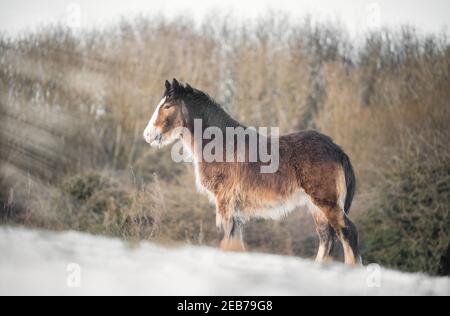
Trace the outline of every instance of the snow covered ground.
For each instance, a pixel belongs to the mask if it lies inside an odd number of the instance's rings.
[[[167,248],[144,242],[135,248],[119,240],[92,236],[73,232],[55,233],[0,227],[0,295],[54,295],[202,295],[446,295],[450,295],[450,278],[431,278],[423,275],[402,273],[380,269],[375,266],[356,268],[350,268],[340,264],[319,265],[311,261],[297,258],[257,254],[247,254],[225,253],[211,248],[195,247]]]

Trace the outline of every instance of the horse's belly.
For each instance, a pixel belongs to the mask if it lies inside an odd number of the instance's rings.
[[[315,207],[309,195],[307,195],[303,190],[295,193],[287,199],[282,199],[274,201],[269,201],[259,200],[253,207],[251,206],[245,209],[241,210],[246,216],[246,217],[250,217],[277,220],[285,217],[295,210],[300,209],[309,210],[313,210]]]

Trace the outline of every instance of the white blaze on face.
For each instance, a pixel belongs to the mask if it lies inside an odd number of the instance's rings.
[[[164,97],[158,105],[149,122],[144,132],[144,137],[147,142],[147,143],[152,144],[155,140],[157,136],[161,133],[154,125],[157,119],[160,109],[166,102],[166,97]]]

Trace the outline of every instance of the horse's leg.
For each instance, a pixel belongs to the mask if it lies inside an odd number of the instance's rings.
[[[354,265],[358,264],[359,260],[358,234],[356,227],[350,220],[344,212],[340,207],[336,206],[337,207],[325,208],[324,212],[330,224],[334,229],[343,246],[345,258],[345,263],[350,265]]]
[[[341,232],[340,239],[344,247],[344,251],[346,259],[346,263],[354,265],[361,263],[358,241],[358,234],[357,229],[353,222],[344,214],[344,219],[345,225]]]
[[[329,223],[326,217],[320,209],[313,212],[313,217],[315,222],[317,235],[318,233],[320,243],[318,252],[316,258],[316,262],[326,262],[331,261],[331,253],[334,247],[335,242],[336,238],[336,234],[334,230]]]
[[[244,246],[242,229],[243,224],[235,218],[233,213],[228,204],[219,202],[217,205],[217,215],[216,223],[222,227],[224,234],[224,236],[220,246],[221,249],[227,251],[245,251],[245,246]]]
[[[245,248],[243,240],[242,228],[242,224],[234,218],[232,218],[228,221],[225,221],[222,226],[224,233],[224,237],[221,243],[221,249],[228,251],[245,251]]]

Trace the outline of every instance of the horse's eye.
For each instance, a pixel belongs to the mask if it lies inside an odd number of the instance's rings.
[[[174,104],[166,104],[165,106],[164,104],[164,109],[169,109],[174,106],[172,105]]]

